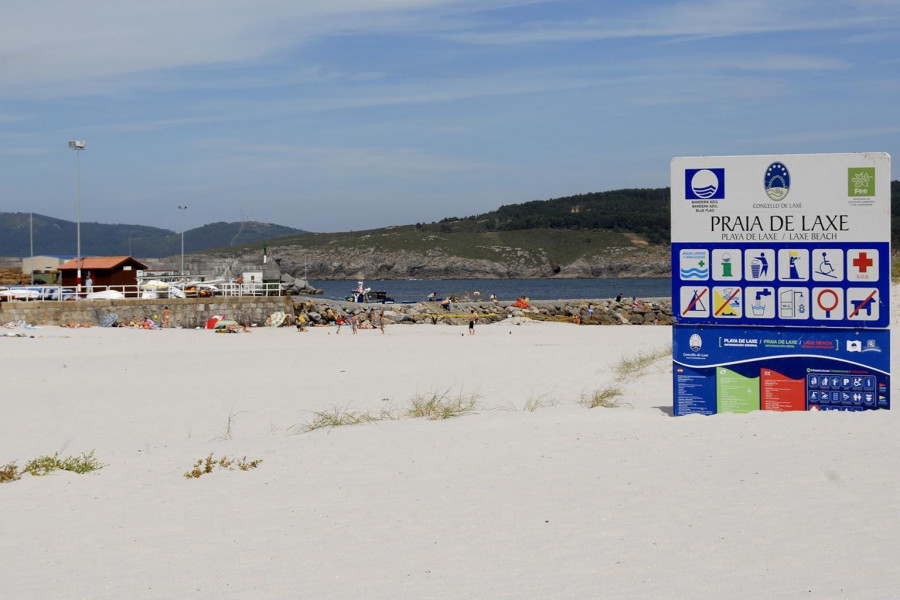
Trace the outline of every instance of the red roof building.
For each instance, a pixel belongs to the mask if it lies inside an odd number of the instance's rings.
[[[81,259],[81,267],[82,285],[86,285],[89,275],[93,287],[104,286],[137,286],[138,270],[145,270],[148,266],[129,256],[117,256],[115,257],[87,257]],[[62,276],[62,286],[77,286],[77,259],[72,259],[61,265],[58,269]]]

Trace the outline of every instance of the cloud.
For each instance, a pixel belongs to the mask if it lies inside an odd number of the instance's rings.
[[[17,146],[15,147],[0,147],[0,155],[7,156],[42,156],[57,153],[57,150],[45,147],[27,146]]]
[[[396,107],[454,102],[473,99],[558,92],[595,87],[603,83],[592,70],[559,68],[561,69],[512,69],[500,74],[436,79],[412,82],[387,82],[376,80],[358,83],[349,87],[310,92],[299,97],[284,99],[232,97],[214,97],[191,107],[190,111],[204,115],[110,125],[91,126],[90,130],[136,131],[214,122],[269,120],[313,113],[354,109]]]
[[[250,144],[238,140],[208,139],[193,144],[198,148],[219,148],[226,147],[235,149],[227,159],[242,170],[274,170],[287,169],[301,171],[314,171],[317,175],[334,173],[357,176],[371,174],[381,176],[414,178],[439,174],[466,172],[495,168],[502,166],[495,163],[437,155],[418,148],[325,146],[326,145]]]
[[[655,4],[636,3],[605,8],[604,16],[555,21],[529,22],[518,28],[500,27],[450,33],[448,37],[456,41],[473,44],[513,45],[558,42],[582,42],[636,38],[692,39],[795,31],[850,30],[868,25],[883,24],[884,12],[896,18],[896,7],[886,3],[878,14],[868,11],[855,12],[847,9],[846,2],[819,2],[786,4],[775,0],[749,0],[742,2],[721,2],[717,0],[706,0],[699,2],[687,2]],[[621,12],[623,6],[629,7],[627,12]]]
[[[0,123],[16,123],[25,121],[34,118],[32,117],[20,114],[8,114],[0,113]]]
[[[334,35],[385,32],[415,33],[439,27],[442,18],[469,11],[528,4],[532,1],[492,0],[457,2],[450,0],[276,0],[251,4],[242,0],[161,0],[145,3],[98,0],[91,2],[72,2],[68,0],[51,0],[43,2],[4,3],[0,8],[0,90],[5,95],[23,95],[38,92],[51,96],[71,96],[113,93],[131,74],[210,66],[248,64],[264,60],[272,60],[310,42]]]
[[[849,69],[853,66],[849,61],[825,57],[790,55],[772,55],[770,56],[758,56],[718,61],[720,67],[746,71],[771,73],[782,72],[839,70]]]
[[[792,134],[773,137],[766,141],[770,143],[800,145],[821,142],[828,142],[854,140],[869,138],[881,138],[900,134],[900,126],[892,127],[837,129],[797,132]]]

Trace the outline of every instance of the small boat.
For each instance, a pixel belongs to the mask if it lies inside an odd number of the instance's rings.
[[[104,291],[91,292],[86,295],[85,299],[90,300],[116,300],[125,298],[125,293],[115,290],[102,290]]]
[[[351,291],[351,295],[347,297],[347,301],[361,303],[394,303],[393,298],[388,298],[386,291],[374,291],[368,287],[364,287],[364,282],[360,280],[356,288]]]
[[[11,300],[37,300],[42,299],[42,294],[40,288],[9,287],[0,289],[0,299]]]

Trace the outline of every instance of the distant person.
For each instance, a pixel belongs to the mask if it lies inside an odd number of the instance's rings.
[[[470,310],[468,327],[470,336],[475,334],[475,324],[478,318],[477,314],[474,308]]]
[[[615,300],[617,303],[621,303],[622,302],[623,294],[622,292],[619,292],[615,299]]]
[[[384,334],[385,322],[385,311],[381,310],[380,314],[379,327],[382,333],[383,334]]]
[[[437,292],[432,292],[427,296],[428,301],[435,301],[437,297]]]
[[[349,319],[352,331],[354,335],[358,333],[358,318],[356,313],[350,313]]]
[[[369,317],[368,319],[369,323],[368,327],[375,328],[375,310],[373,307],[369,312]]]
[[[165,306],[162,312],[162,326],[167,329],[171,327],[171,311],[169,307]]]
[[[86,282],[85,280],[87,292],[91,294],[93,281],[90,271],[87,274]]]
[[[451,302],[450,297],[446,298],[441,302],[441,306],[447,311],[449,311]]]

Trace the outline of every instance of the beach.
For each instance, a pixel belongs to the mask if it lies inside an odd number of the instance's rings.
[[[728,414],[672,418],[671,326],[580,326],[515,318],[474,328],[444,325],[392,325],[381,331],[314,327],[302,333],[291,327],[224,335],[205,330],[70,329],[53,327],[7,330],[27,337],[0,337],[3,418],[0,422],[0,466],[14,460],[20,467],[37,456],[93,454],[104,467],[86,474],[57,471],[0,485],[2,598],[824,598],[894,598],[900,582],[897,560],[900,436],[894,411]],[[247,470],[218,468],[195,479],[183,475],[208,455],[262,462]],[[413,417],[412,407],[430,398],[467,407],[460,416],[441,420]],[[588,408],[580,400],[614,388],[613,407]],[[362,424],[315,428],[325,416],[367,417]],[[893,286],[892,321],[897,328],[898,286]],[[640,367],[623,376],[623,358]]]

